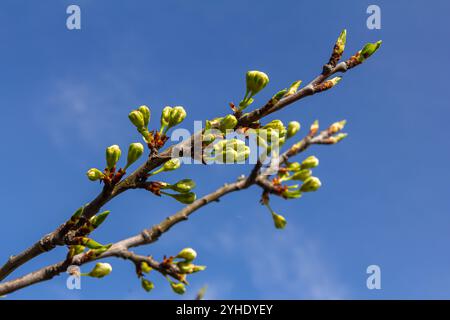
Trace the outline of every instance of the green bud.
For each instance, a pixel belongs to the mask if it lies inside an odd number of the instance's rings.
[[[284,97],[288,91],[287,89],[282,89],[284,90],[281,90],[274,95],[271,99],[271,100],[273,103],[277,103],[280,99]]]
[[[337,53],[340,57],[343,53],[345,48],[346,40],[346,29],[344,29],[340,34],[336,42],[336,55]]]
[[[300,163],[296,162],[292,162],[294,163],[289,163],[286,167],[288,171],[297,171],[301,169],[300,167],[301,167]]]
[[[284,217],[273,212],[272,211],[272,216],[274,224],[277,229],[284,229],[287,223],[286,219]]]
[[[105,177],[103,173],[99,169],[95,168],[92,168],[88,170],[87,175],[88,179],[92,181],[95,181],[103,179]]]
[[[177,106],[171,109],[168,125],[169,129],[170,128],[175,126],[181,123],[185,118],[187,114],[183,107],[179,106]]]
[[[177,265],[180,270],[181,273],[184,274],[188,274],[193,272],[194,264],[193,264],[189,262],[178,262]]]
[[[108,249],[110,248],[112,244],[103,245],[97,242],[92,239],[85,237],[84,236],[81,240],[81,245],[88,247],[90,249],[102,249],[104,248]]]
[[[280,138],[284,137],[286,133],[286,129],[282,121],[280,120],[273,120],[267,124],[263,126],[263,129],[269,129],[278,130],[278,133]],[[269,132],[268,135],[269,137]]]
[[[321,181],[316,177],[310,177],[306,179],[300,188],[300,191],[304,192],[308,192],[317,191],[321,186]]]
[[[304,181],[312,175],[312,171],[308,169],[303,169],[293,174],[291,178],[293,180],[299,180]]]
[[[150,292],[154,287],[154,283],[144,278],[142,278],[141,281],[141,285],[143,289],[147,292]]]
[[[130,120],[136,127],[136,128],[140,129],[145,127],[145,121],[143,113],[142,113],[138,110],[134,110],[130,112],[128,116]]]
[[[301,197],[302,195],[301,191],[299,190],[285,190],[284,192],[283,190],[282,196],[287,199],[296,199]]]
[[[332,143],[337,143],[341,141],[342,140],[347,137],[348,134],[346,133],[340,133],[332,137],[329,138],[334,142]]]
[[[165,127],[169,124],[170,116],[172,109],[172,107],[168,106],[167,106],[162,110],[160,122],[161,124],[161,128]]]
[[[151,114],[150,109],[145,105],[143,105],[139,107],[138,110],[143,116],[144,123],[144,127],[147,128],[150,120],[150,116]]]
[[[73,223],[79,222],[78,221],[82,215],[84,210],[84,206],[83,206],[76,210],[76,211],[71,217],[70,221]]]
[[[237,125],[238,121],[234,115],[227,115],[220,121],[219,125],[219,129],[222,131],[224,131],[228,129],[235,129],[233,128]]]
[[[292,95],[296,93],[298,89],[302,82],[303,81],[299,80],[292,83],[292,84],[289,88],[286,94],[286,96]]]
[[[308,156],[301,164],[301,169],[308,169],[316,167],[319,165],[319,159],[314,156]]]
[[[128,150],[127,163],[125,169],[132,165],[135,162],[141,157],[144,151],[144,146],[140,143],[131,143]]]
[[[246,75],[246,81],[247,91],[250,95],[250,97],[253,96],[263,89],[269,82],[269,78],[268,77],[265,73],[258,71],[248,71]]]
[[[192,271],[192,273],[203,271],[208,267],[201,265],[194,265]]]
[[[168,188],[169,188],[180,193],[187,193],[191,191],[195,186],[196,185],[194,181],[190,179],[185,179],[178,181],[176,184],[172,185],[168,185],[167,189]]]
[[[72,245],[74,246],[70,246],[70,248],[72,251],[73,256],[77,255],[83,252],[84,252],[85,248],[85,246],[79,245]]]
[[[106,156],[107,168],[110,169],[114,168],[117,163],[119,160],[121,155],[121,151],[118,145],[112,145],[106,149]]]
[[[292,137],[300,130],[301,126],[299,122],[297,121],[293,121],[289,122],[287,130],[287,137],[288,139]]]
[[[357,58],[359,62],[363,62],[377,51],[381,45],[382,41],[381,40],[374,43],[367,43],[359,53],[358,57]]]
[[[176,257],[177,258],[183,259],[187,261],[191,261],[195,259],[197,256],[197,254],[195,250],[191,248],[185,248],[179,252]]]
[[[173,291],[176,293],[181,295],[185,293],[186,291],[185,285],[182,283],[177,283],[171,282],[170,284]]]
[[[151,268],[148,263],[144,261],[144,262],[141,263],[140,267],[142,271],[142,272],[147,273],[148,273],[152,270],[152,266]]]
[[[172,194],[164,192],[160,192],[163,194],[167,195],[184,204],[189,204],[193,203],[196,199],[196,194],[192,192],[177,194]]]
[[[94,229],[95,229],[101,225],[107,217],[109,215],[110,211],[109,210],[101,213],[90,218],[90,222],[93,228]]]
[[[112,266],[108,263],[97,263],[93,269],[92,270],[92,271],[87,274],[88,276],[98,278],[102,278],[112,272]]]
[[[164,171],[171,171],[175,170],[179,168],[181,164],[180,160],[178,158],[174,158],[168,161],[163,165]]]

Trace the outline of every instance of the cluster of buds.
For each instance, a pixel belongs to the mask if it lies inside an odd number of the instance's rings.
[[[206,266],[200,265],[196,265],[192,262],[196,259],[197,255],[195,250],[191,248],[185,248],[178,253],[174,258],[173,261],[179,270],[181,274],[181,280],[183,281],[177,283],[167,278],[170,284],[173,291],[178,294],[183,294],[187,291],[184,283],[186,275],[202,271],[206,269]]]
[[[179,124],[185,119],[187,114],[186,113],[185,109],[181,106],[169,107],[171,106],[166,106],[163,110],[161,114],[160,122],[161,126],[159,133],[161,134],[165,134],[169,129]]]
[[[137,130],[142,136],[144,140],[147,144],[150,150],[157,150],[161,148],[167,140],[167,137],[163,136],[160,132],[150,131],[148,130],[148,126],[150,119],[151,114],[150,110],[147,106],[143,105],[137,109],[130,112],[128,116],[130,120]]]
[[[127,158],[127,162],[125,167],[118,170],[116,170],[116,166],[121,156],[121,148],[117,145],[113,145],[107,148],[105,153],[106,159],[106,167],[103,172],[96,168],[92,168],[87,171],[87,176],[89,180],[94,181],[102,181],[106,184],[114,184],[118,182],[126,172],[126,169],[139,159],[142,155],[144,151],[144,146],[140,143],[133,143],[129,146]]]
[[[246,74],[246,91],[245,95],[243,99],[239,104],[239,110],[241,111],[250,105],[253,101],[253,96],[254,96],[263,89],[264,89],[269,82],[269,78],[264,72],[258,71],[248,71]]]
[[[219,141],[213,145],[205,149],[204,161],[209,162],[215,161],[219,163],[231,164],[232,163],[239,163],[245,161],[249,157],[250,153],[250,147],[246,146],[245,142],[239,139],[234,138],[228,140],[224,139]]]

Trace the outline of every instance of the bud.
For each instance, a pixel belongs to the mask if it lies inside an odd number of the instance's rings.
[[[190,179],[184,179],[179,181],[175,184],[173,185],[168,185],[167,188],[169,188],[180,193],[187,193],[191,191],[195,186],[196,185],[194,181]]]
[[[335,51],[340,57],[343,53],[345,48],[346,40],[346,29],[343,29],[338,38],[335,45]]]
[[[108,263],[97,263],[93,269],[92,270],[92,271],[87,274],[88,276],[97,278],[101,278],[111,273],[112,272],[112,268],[110,264]]]
[[[358,61],[361,63],[371,56],[372,55],[378,50],[381,45],[382,41],[381,40],[374,43],[367,43],[359,53],[359,54],[357,57]]]
[[[278,130],[278,133],[280,138],[284,137],[286,133],[286,129],[282,121],[280,120],[273,120],[262,127],[265,129],[269,129]]]
[[[299,80],[294,82],[293,82],[289,89],[288,90],[286,94],[286,96],[292,95],[296,93],[299,87],[302,82],[303,81]]]
[[[177,265],[180,270],[181,273],[184,274],[188,274],[193,272],[194,264],[193,264],[189,262],[178,262]]]
[[[302,195],[301,191],[299,190],[285,190],[284,192],[283,190],[282,196],[287,199],[296,199],[301,197]]]
[[[74,223],[78,222],[83,213],[84,209],[84,206],[83,206],[76,210],[76,212],[71,216],[70,220],[73,224]]]
[[[153,268],[149,266],[147,262],[145,262],[145,261],[141,263],[140,267],[142,272],[147,273],[149,273],[152,269]]]
[[[287,130],[287,137],[288,139],[292,137],[299,131],[301,126],[299,122],[297,121],[293,121],[289,122]]]
[[[284,90],[281,90],[274,95],[271,99],[272,103],[274,104],[276,103],[284,97],[288,91],[287,89],[282,89]]]
[[[181,295],[185,293],[186,291],[185,285],[182,283],[177,283],[171,282],[170,284],[173,291],[176,293]]]
[[[143,105],[139,107],[138,111],[142,114],[144,122],[143,126],[146,128],[147,128],[150,120],[150,116],[151,114],[150,109],[145,105]]]
[[[109,215],[110,211],[108,210],[101,213],[90,218],[90,222],[92,227],[92,230],[91,231],[95,229],[101,225],[107,217]]]
[[[143,289],[147,292],[150,292],[154,287],[154,286],[153,282],[150,281],[144,278],[142,278],[141,281],[141,285]]]
[[[268,84],[269,80],[268,76],[264,73],[259,71],[248,71],[246,75],[246,79],[247,93],[249,93],[251,97],[258,93],[260,91]]]
[[[317,132],[319,129],[319,121],[317,120],[316,119],[310,127],[310,131],[309,134],[310,136],[314,136]]]
[[[186,116],[186,112],[183,107],[179,106],[177,106],[171,109],[168,125],[168,129],[169,128],[173,127],[179,124],[184,120]]]
[[[238,121],[235,116],[230,114],[230,115],[225,116],[223,119],[222,118],[219,124],[219,129],[222,131],[224,131],[228,129],[235,129],[233,128],[237,125]]]
[[[175,170],[179,168],[181,164],[180,160],[177,158],[173,158],[164,163],[164,164],[162,167],[155,171],[150,174],[153,175],[163,172],[167,171],[171,171]]]
[[[112,145],[106,149],[106,156],[107,168],[110,169],[114,168],[117,162],[118,162],[121,155],[121,151],[118,145]]]
[[[194,265],[193,270],[192,268],[192,273],[203,271],[208,267],[201,265]]]
[[[346,123],[346,120],[341,120],[343,121],[336,122],[332,124],[329,128],[328,132],[331,134],[334,134],[342,130],[344,127]]]
[[[128,116],[130,120],[136,127],[136,128],[140,129],[145,127],[145,121],[144,116],[140,111],[136,110],[130,112]]]
[[[318,159],[314,156],[309,156],[303,161],[301,165],[301,169],[307,169],[317,167],[319,164],[319,159]]]
[[[284,229],[287,223],[286,219],[284,217],[273,212],[272,211],[272,216],[274,224],[277,229]]]
[[[160,122],[161,124],[161,130],[169,124],[170,116],[172,109],[172,107],[168,106],[167,106],[162,110]]]
[[[90,249],[102,249],[104,248],[108,249],[113,245],[111,244],[103,245],[97,242],[92,239],[85,237],[84,236],[81,240],[81,245],[88,247]]]
[[[192,192],[177,194],[172,194],[164,192],[160,192],[163,194],[170,196],[176,200],[184,204],[189,204],[193,203],[196,199],[196,194]]]
[[[299,180],[304,181],[312,175],[312,171],[308,169],[303,169],[293,174],[291,178],[293,180]]]
[[[191,261],[195,259],[197,256],[197,254],[195,250],[191,248],[185,248],[178,253],[176,257],[177,258],[183,259],[187,261]]]
[[[317,191],[321,186],[321,181],[316,177],[310,177],[306,179],[300,188],[300,191],[304,192],[308,192]]]
[[[340,133],[334,136],[329,138],[332,142],[333,143],[337,143],[341,141],[342,140],[347,137],[348,134],[346,133]]]
[[[105,177],[104,175],[99,169],[95,168],[90,168],[92,169],[88,170],[87,175],[88,179],[92,181],[95,181],[103,179]]]
[[[77,255],[83,252],[84,252],[85,248],[85,246],[79,245],[72,245],[74,246],[70,246],[70,248],[72,255],[73,256]]]
[[[286,168],[287,168],[288,171],[297,171],[301,169],[301,167],[300,163],[296,162],[292,162],[294,163],[289,163]]]
[[[124,169],[126,169],[130,166],[140,158],[144,151],[144,146],[140,143],[131,143],[128,150],[127,163]]]

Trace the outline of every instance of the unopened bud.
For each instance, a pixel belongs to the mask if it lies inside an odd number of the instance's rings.
[[[136,128],[140,129],[144,127],[145,127],[145,121],[144,116],[139,110],[135,110],[131,112],[130,112],[128,116],[130,120],[136,127]]]
[[[93,269],[92,270],[92,271],[87,274],[88,276],[97,278],[101,278],[111,273],[112,271],[112,266],[108,263],[97,263]]]
[[[90,218],[90,223],[92,226],[92,228],[93,230],[100,226],[105,220],[109,214],[111,212],[108,210],[101,213]]]
[[[340,56],[344,52],[346,41],[346,29],[344,29],[340,34],[336,42],[336,49],[335,47],[336,53]]]
[[[87,176],[89,180],[94,181],[100,180],[104,178],[104,174],[99,169],[95,168],[91,168],[87,173]]]
[[[151,175],[154,175],[163,172],[168,171],[172,171],[178,169],[181,165],[181,163],[179,159],[177,158],[173,158],[165,162],[163,166],[157,170],[151,173]]]
[[[269,82],[269,78],[264,72],[256,71],[248,71],[246,75],[246,81],[247,91],[250,95],[250,97],[253,96],[263,89]]]
[[[202,265],[194,265],[192,271],[192,273],[203,271],[207,268],[206,266]]]
[[[362,63],[364,61],[372,55],[378,50],[381,45],[382,41],[381,40],[374,43],[367,43],[359,53],[358,58],[357,56],[358,61]]]
[[[127,163],[125,169],[132,165],[135,162],[141,157],[144,151],[144,146],[140,143],[131,143],[128,150]]]
[[[299,87],[302,82],[303,81],[299,80],[294,82],[293,82],[291,86],[289,88],[286,94],[286,96],[292,95],[296,93]]]
[[[148,263],[144,261],[144,262],[141,263],[140,267],[142,272],[147,273],[148,273],[152,270],[152,266],[151,268]]]
[[[237,125],[238,121],[234,115],[228,115],[221,119],[221,120],[219,124],[219,129],[222,131],[224,131],[228,129],[235,129],[233,128]]]
[[[144,278],[142,278],[141,281],[141,285],[143,289],[147,292],[150,292],[154,287],[154,283]]]
[[[293,180],[299,180],[304,181],[312,175],[312,171],[308,169],[303,169],[293,174],[291,178]]]
[[[170,284],[173,291],[176,293],[181,295],[185,293],[186,291],[185,285],[182,283],[177,283],[171,282]]]
[[[304,192],[308,192],[317,191],[321,186],[321,181],[316,177],[308,177],[310,178],[306,179],[300,188],[300,191]]]
[[[287,199],[297,199],[301,197],[302,195],[301,191],[299,190],[285,190],[284,192],[283,190],[282,196]]]
[[[282,216],[273,212],[272,215],[272,219],[273,217],[274,224],[277,229],[284,229],[287,223],[286,219]]]
[[[317,132],[319,129],[319,121],[317,120],[316,119],[310,127],[310,131],[309,134],[310,136],[314,136]]]
[[[121,155],[121,151],[118,145],[112,145],[106,149],[106,160],[108,169],[112,169],[116,165],[119,160]]]
[[[334,134],[340,131],[345,127],[346,121],[347,120],[341,120],[343,121],[336,122],[331,125],[328,130],[330,134]]]
[[[161,128],[165,127],[169,124],[170,116],[172,109],[172,107],[168,106],[167,106],[162,110],[160,122],[161,122]]]
[[[176,257],[177,258],[183,259],[187,261],[191,261],[195,259],[197,256],[197,254],[195,250],[191,248],[185,248],[179,252]]]
[[[301,169],[307,169],[317,167],[319,164],[319,159],[314,156],[308,156],[301,164]]]
[[[276,103],[284,97],[288,91],[287,89],[282,89],[284,90],[281,90],[274,95],[271,99],[272,103],[274,104]]]
[[[81,240],[81,245],[88,247],[90,249],[102,249],[104,248],[108,249],[110,248],[112,244],[103,245],[97,242],[92,239],[85,237],[84,236]]]
[[[287,130],[287,137],[288,139],[292,137],[299,131],[301,126],[299,122],[297,121],[293,121],[289,122]]]
[[[288,171],[297,171],[301,169],[301,166],[299,162],[292,162],[294,163],[289,163],[286,167]]]
[[[178,181],[176,184],[172,185],[169,186],[169,188],[180,193],[187,193],[191,191],[195,186],[196,185],[194,181],[190,179],[185,179]]]
[[[176,200],[184,204],[189,204],[193,203],[196,199],[196,194],[192,192],[176,194],[171,194],[163,192],[160,192],[166,195],[170,196]]]
[[[184,108],[180,106],[177,106],[171,109],[168,125],[169,129],[170,128],[175,126],[181,123],[185,118],[187,114]]]
[[[147,128],[150,120],[150,116],[151,114],[150,109],[145,105],[143,105],[139,107],[138,111],[142,114],[144,122],[143,126],[146,128]]]

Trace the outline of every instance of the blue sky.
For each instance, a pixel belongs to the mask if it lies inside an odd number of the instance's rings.
[[[383,39],[383,47],[370,60],[348,73],[335,89],[302,101],[267,119],[298,120],[306,127],[317,118],[324,125],[346,118],[349,137],[338,146],[315,146],[305,154],[320,157],[321,165],[315,172],[324,183],[320,191],[297,200],[272,199],[272,206],[289,221],[285,231],[274,230],[269,213],[259,204],[260,190],[256,188],[233,194],[195,213],[188,223],[179,224],[155,244],[135,251],[159,258],[191,245],[198,251],[198,262],[208,265],[207,271],[193,276],[186,298],[192,298],[200,287],[208,283],[206,298],[213,299],[309,299],[450,298],[450,205],[448,190],[450,153],[448,145],[450,115],[447,64],[450,48],[447,22],[449,2],[403,1],[204,1],[25,1],[9,0],[0,3],[1,73],[0,103],[2,111],[0,131],[2,180],[0,187],[1,211],[0,260],[20,251],[65,220],[76,208],[92,199],[101,188],[84,177],[88,168],[103,165],[104,148],[114,143],[125,147],[140,139],[126,117],[130,110],[144,103],[152,107],[153,123],[158,128],[159,111],[166,105],[184,105],[189,114],[182,126],[192,131],[192,122],[226,114],[229,101],[238,102],[244,92],[244,73],[255,68],[270,75],[270,85],[256,98],[256,104],[262,103],[275,92],[298,79],[308,81],[319,73],[341,28],[348,28],[346,58],[361,48],[366,42]],[[83,279],[82,290],[67,291],[65,275],[8,296],[12,299],[177,299],[163,278],[154,273],[155,290],[150,295],[142,290],[129,262],[110,258],[114,273],[103,279]],[[166,198],[159,199],[139,190],[115,199],[104,208],[113,212],[94,238],[107,244],[136,233],[180,209],[182,205]],[[196,165],[163,175],[170,182],[187,177],[196,179],[200,196],[250,170],[248,166],[200,166]],[[20,275],[63,258],[66,250],[60,248],[35,260],[15,273]],[[82,31],[68,31],[65,26],[67,5],[78,4],[82,11]],[[366,268],[373,263],[382,267],[382,290],[366,289]],[[367,5],[379,4],[382,15],[382,30],[366,29]]]

